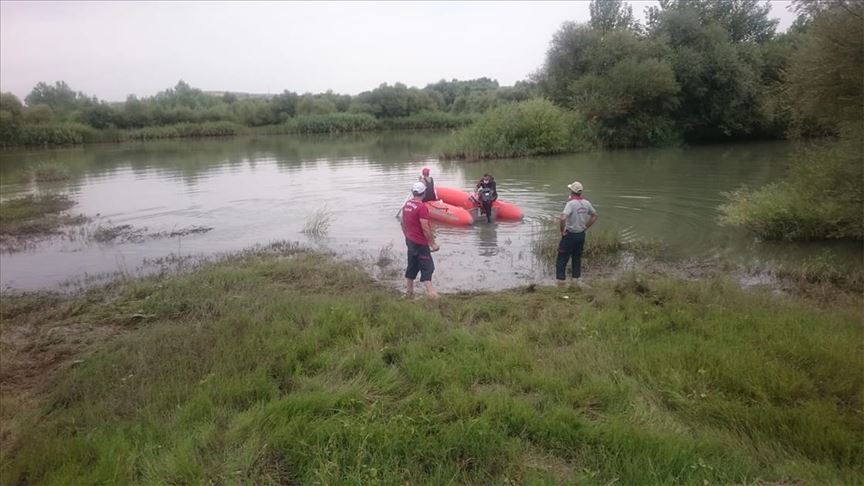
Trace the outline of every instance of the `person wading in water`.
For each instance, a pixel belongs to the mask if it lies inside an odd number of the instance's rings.
[[[425,202],[430,201],[434,201],[438,199],[435,191],[433,178],[430,175],[431,170],[427,167],[424,167],[421,172],[421,176],[419,177],[419,181],[424,183],[426,189],[422,201]]]
[[[483,213],[487,218],[487,222],[491,222],[492,210],[493,202],[498,199],[497,186],[493,176],[489,173],[485,173],[480,181],[476,184],[475,189],[477,193],[477,199],[481,206]]]
[[[580,279],[581,275],[581,258],[584,247],[586,231],[596,222],[598,215],[592,204],[582,196],[583,187],[580,182],[575,181],[567,186],[570,190],[570,197],[560,216],[559,226],[562,237],[559,243],[556,264],[556,277],[558,286],[563,288],[566,278],[566,268],[568,261],[572,259],[572,277],[575,284],[580,287],[587,287]]]
[[[402,209],[402,227],[405,238],[407,250],[407,266],[405,274],[406,284],[406,299],[414,296],[414,282],[419,272],[420,282],[425,285],[427,298],[437,299],[438,295],[431,282],[434,266],[431,252],[438,251],[439,247],[435,241],[434,233],[432,232],[428,209],[423,202],[423,198],[427,191],[427,187],[421,182],[415,182],[412,188],[413,197],[406,202]]]

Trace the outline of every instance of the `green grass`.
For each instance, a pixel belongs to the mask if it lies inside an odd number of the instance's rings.
[[[8,243],[14,239],[29,238],[47,235],[56,233],[58,228],[65,225],[80,224],[87,220],[82,215],[74,216],[62,213],[74,206],[74,202],[65,195],[50,194],[48,195],[29,195],[0,202],[0,244]]]
[[[403,301],[358,270],[323,256],[290,249],[277,255],[250,252],[184,275],[132,281],[70,297],[5,296],[0,329],[5,340],[29,328],[36,348],[52,349],[61,333],[48,330],[85,326],[116,329],[119,334],[77,358],[83,361],[56,374],[27,405],[6,393],[0,477],[3,484],[183,483],[280,484],[289,483],[514,483],[557,484],[566,482],[640,484],[818,483],[833,484],[860,482],[864,467],[860,307],[824,310],[757,292],[744,292],[723,279],[692,282],[633,274],[616,281],[598,281],[589,291],[565,292],[554,289],[446,296],[439,303]],[[3,369],[10,370],[10,353],[2,353]]]

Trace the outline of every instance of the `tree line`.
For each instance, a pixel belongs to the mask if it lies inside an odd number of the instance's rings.
[[[110,103],[74,90],[61,80],[53,84],[39,82],[22,102],[10,93],[0,93],[0,145],[17,145],[29,132],[53,130],[63,127],[68,129],[125,130],[195,124],[226,127],[226,123],[246,127],[262,127],[296,123],[298,118],[306,117],[313,121],[323,122],[338,132],[348,119],[350,127],[366,127],[371,116],[383,123],[373,123],[375,127],[414,127],[418,125],[464,125],[465,115],[481,113],[501,104],[528,99],[535,95],[531,83],[520,83],[512,87],[500,87],[497,81],[487,78],[471,80],[443,80],[420,89],[399,83],[382,85],[354,96],[331,92],[298,94],[287,90],[272,96],[246,96],[229,92],[219,96],[207,93],[181,80],[177,85],[149,97],[139,98],[130,94],[124,102]],[[415,117],[395,124],[389,120]],[[454,115],[450,119],[442,114]]]
[[[822,135],[836,130],[829,119],[802,115],[801,74],[800,59],[812,36],[814,20],[830,11],[842,18],[854,18],[861,4],[850,0],[812,0],[795,2],[798,18],[786,33],[776,33],[777,20],[770,18],[768,0],[662,0],[648,11],[644,26],[635,20],[631,6],[621,0],[593,0],[590,5],[591,19],[585,23],[565,22],[554,35],[542,67],[525,80],[507,87],[490,78],[442,81],[419,88],[387,83],[354,96],[334,93],[300,94],[287,90],[272,96],[211,95],[184,82],[149,97],[129,96],[123,103],[108,103],[74,90],[64,82],[38,83],[22,102],[10,93],[0,94],[0,144],[50,143],[56,133],[139,129],[138,135],[232,134],[244,127],[273,127],[270,132],[358,130],[362,129],[454,127],[471,123],[477,116],[510,104],[543,97],[559,108],[576,114],[583,125],[579,131],[603,147],[626,147],[741,140],[783,138],[792,131],[799,135]],[[850,40],[860,48],[861,38]]]

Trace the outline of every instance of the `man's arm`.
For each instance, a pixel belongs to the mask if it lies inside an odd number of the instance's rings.
[[[565,235],[566,221],[569,216],[573,210],[572,206],[569,202],[565,206],[559,218],[559,227],[561,235],[563,236]]]
[[[590,217],[589,218],[589,219],[586,223],[586,230],[592,226],[596,221],[598,218],[598,214],[596,210],[590,202],[588,204]]]
[[[431,225],[428,219],[422,218],[421,217],[420,222],[421,228],[427,240],[432,251],[438,251],[439,247],[435,241],[435,236],[432,230]]]

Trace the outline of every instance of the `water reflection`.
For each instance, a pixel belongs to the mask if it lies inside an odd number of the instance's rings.
[[[491,222],[491,223],[483,221],[477,224],[475,233],[476,237],[476,246],[480,256],[491,257],[497,255],[499,251],[498,244],[497,222]]]

